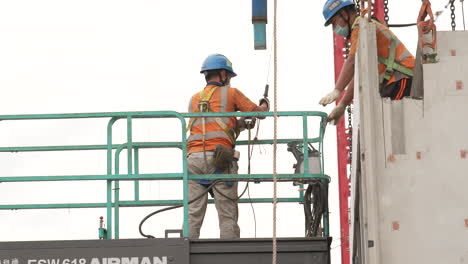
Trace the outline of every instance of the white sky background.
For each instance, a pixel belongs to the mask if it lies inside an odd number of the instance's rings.
[[[270,86],[270,98],[273,98],[273,61],[269,64],[272,49],[273,1],[269,1],[268,51],[253,50],[253,27],[251,23],[251,1],[203,0],[141,1],[0,1],[0,83],[3,93],[0,114],[26,114],[172,110],[186,113],[189,97],[204,87],[204,78],[199,73],[201,63],[208,54],[221,53],[229,57],[238,76],[232,80],[232,86],[238,88],[256,103],[261,96],[267,79]],[[322,13],[323,1],[311,0],[278,1],[278,107],[280,111],[330,111],[332,106],[324,108],[318,105],[319,99],[334,87],[332,28],[324,28]],[[90,209],[0,211],[0,241],[82,239],[96,239],[99,215],[106,216],[106,209]],[[0,145],[8,146],[105,144],[107,119],[33,122],[0,122]],[[106,151],[89,151],[85,152],[0,154],[0,176],[88,174],[106,174]],[[104,182],[81,183],[71,182],[20,184],[22,183],[0,183],[0,204],[90,202],[104,202],[106,196]],[[336,127],[327,128],[325,144],[326,171],[332,178],[329,195],[330,199],[331,236],[339,238],[339,218],[336,161]],[[137,120],[134,129],[134,141],[179,141],[180,129],[177,121]],[[143,150],[141,154],[141,173],[180,172],[180,151]],[[303,236],[303,206],[296,204],[280,204],[278,211],[278,237]],[[180,199],[181,184],[174,182],[141,183],[141,199]],[[166,229],[181,228],[183,211],[179,209],[152,218],[143,228],[149,233],[161,237]],[[147,214],[157,208],[122,209],[121,214],[121,238],[139,238],[138,223]],[[420,1],[390,1],[390,23],[414,23],[419,11]],[[270,237],[272,230],[272,205],[255,205],[257,237]],[[272,173],[272,147],[254,150],[252,173]],[[241,237],[254,237],[254,222],[250,205],[244,203],[240,208]],[[278,136],[285,138],[301,137],[301,120],[280,119]],[[219,233],[215,207],[210,205],[202,231],[202,237],[217,237]],[[280,173],[292,173],[293,157],[282,144],[278,149],[278,169]],[[393,30],[414,54],[417,38],[416,27]],[[251,185],[251,197],[272,197],[272,184]],[[123,143],[125,139],[125,122],[121,121],[115,125],[114,143]],[[262,123],[259,139],[272,138],[272,119]],[[121,200],[133,199],[133,184],[121,183]],[[449,9],[437,21],[438,30],[450,30]],[[297,189],[289,183],[281,186],[279,194],[283,196],[297,195]],[[246,173],[246,149],[241,147],[240,173]],[[334,263],[338,263],[339,240],[333,241]],[[457,28],[462,29],[460,5],[457,0]],[[442,10],[445,1],[433,1],[433,11]],[[121,173],[126,173],[126,154],[122,153]],[[240,184],[239,193],[245,185]]]

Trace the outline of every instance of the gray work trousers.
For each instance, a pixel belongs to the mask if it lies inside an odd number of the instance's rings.
[[[215,204],[218,214],[220,234],[220,238],[225,239],[240,238],[240,230],[238,224],[238,209],[237,200],[238,194],[236,181],[231,184],[227,184],[223,182],[218,182],[213,189]],[[208,198],[208,193],[197,200],[192,202],[189,206],[189,238],[199,238],[200,234],[200,230],[203,222],[207,206]],[[206,163],[202,152],[191,153],[187,159],[188,170],[189,174],[212,174],[216,169],[213,164],[213,151],[206,151],[207,159]],[[206,191],[206,187],[195,181],[189,181],[189,201]],[[224,174],[238,174],[238,168],[237,161],[233,161],[231,169],[225,171]]]

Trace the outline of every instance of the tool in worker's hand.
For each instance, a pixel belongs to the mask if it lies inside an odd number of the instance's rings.
[[[241,128],[244,128],[249,130],[254,128],[256,124],[256,120],[258,120],[254,117],[245,117],[240,119],[242,125]],[[263,96],[264,97],[259,100],[259,105],[266,104],[269,112],[270,107],[270,103],[268,99],[269,84],[266,84]],[[259,117],[260,119],[264,119],[264,117]]]
[[[245,127],[246,129],[250,129],[249,130],[254,128],[256,123],[256,118],[252,117],[245,117],[244,121]]]
[[[269,86],[270,85],[266,84],[264,92],[264,96],[263,94],[264,98],[268,98]]]
[[[268,98],[269,86],[270,85],[266,84],[263,96],[264,97],[260,99],[259,104],[260,105],[264,104],[264,102],[267,106],[269,112],[270,108],[270,103]]]

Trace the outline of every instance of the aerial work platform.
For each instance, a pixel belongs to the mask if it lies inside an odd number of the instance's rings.
[[[238,239],[234,240],[206,239],[188,240],[188,179],[218,179],[244,181],[273,181],[272,173],[231,175],[227,174],[201,175],[188,175],[186,160],[186,118],[203,116],[207,117],[220,116],[259,116],[272,117],[274,113],[180,113],[168,111],[157,112],[134,112],[71,114],[25,115],[0,116],[0,120],[18,122],[26,120],[91,119],[102,119],[107,120],[105,143],[100,145],[80,145],[1,147],[0,152],[85,151],[102,151],[107,157],[107,174],[81,175],[59,175],[49,176],[37,175],[0,177],[0,181],[4,184],[16,182],[41,182],[60,181],[72,183],[76,181],[105,181],[107,202],[87,203],[21,204],[8,204],[0,205],[0,210],[52,209],[75,208],[106,208],[106,232],[99,232],[101,240],[48,241],[0,242],[0,264],[145,264],[192,263],[271,263],[273,238]],[[277,112],[280,117],[294,117],[300,121],[298,127],[302,129],[303,137],[290,139],[284,138],[277,139],[277,144],[287,145],[293,142],[301,146],[299,155],[303,160],[297,169],[296,173],[275,175],[280,183],[288,183],[292,187],[292,182],[296,182],[300,191],[297,197],[276,197],[278,202],[296,203],[310,206],[305,200],[307,193],[302,185],[314,182],[321,182],[327,187],[323,190],[327,196],[329,177],[323,172],[323,140],[326,124],[326,113],[314,112]],[[183,209],[183,228],[180,232],[180,238],[120,239],[120,219],[126,217],[120,211],[120,207],[168,206],[181,205]],[[321,230],[317,237],[297,238],[278,238],[278,260],[290,263],[330,263],[330,250],[331,238],[329,234],[328,209],[328,202],[324,200],[323,215],[319,218]],[[154,118],[171,118],[180,120],[181,141],[177,142],[136,142],[133,137],[133,120]],[[141,156],[139,150],[149,148],[175,148],[181,151],[182,172],[172,173],[139,173],[139,167]],[[139,196],[141,180],[179,180],[183,181],[182,199],[172,200],[141,200]],[[116,143],[113,139],[113,125],[120,120],[126,122],[126,142]],[[134,200],[124,200],[120,198],[120,181],[134,181]],[[238,203],[273,203],[274,197],[263,198],[241,198]],[[238,141],[236,145],[259,144],[274,144],[274,139],[252,141]],[[120,173],[120,153],[127,151],[126,173]],[[316,121],[315,136],[308,136],[311,131],[309,123],[312,118]],[[308,146],[314,146],[314,157]]]

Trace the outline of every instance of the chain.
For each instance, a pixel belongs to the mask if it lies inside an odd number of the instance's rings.
[[[349,143],[348,152],[348,158],[350,162],[350,176],[351,174],[351,168],[353,152],[352,145],[352,135],[353,131],[352,122],[352,108],[351,104],[347,106],[348,120],[348,128],[347,139]],[[351,176],[350,177],[351,179]]]
[[[353,0],[353,1],[355,5],[358,16],[360,13],[360,1],[358,0]]]
[[[389,14],[388,1],[389,0],[384,0],[384,16],[385,24],[388,25],[389,19],[388,12]]]
[[[451,21],[452,31],[455,31],[456,26],[455,19],[455,6],[454,4],[455,0],[451,0],[450,3],[451,17],[452,23]]]
[[[351,161],[352,159],[352,109],[351,104],[347,106],[348,120],[348,131],[347,135],[348,145],[348,160]],[[348,38],[345,39],[344,47],[345,46],[344,51],[344,55],[345,60],[348,58],[350,49],[350,42]],[[351,171],[351,165],[350,167],[350,173]]]
[[[343,56],[345,60],[348,58],[350,49],[350,42],[348,38],[345,38],[344,41],[344,45],[343,52],[344,52]]]

